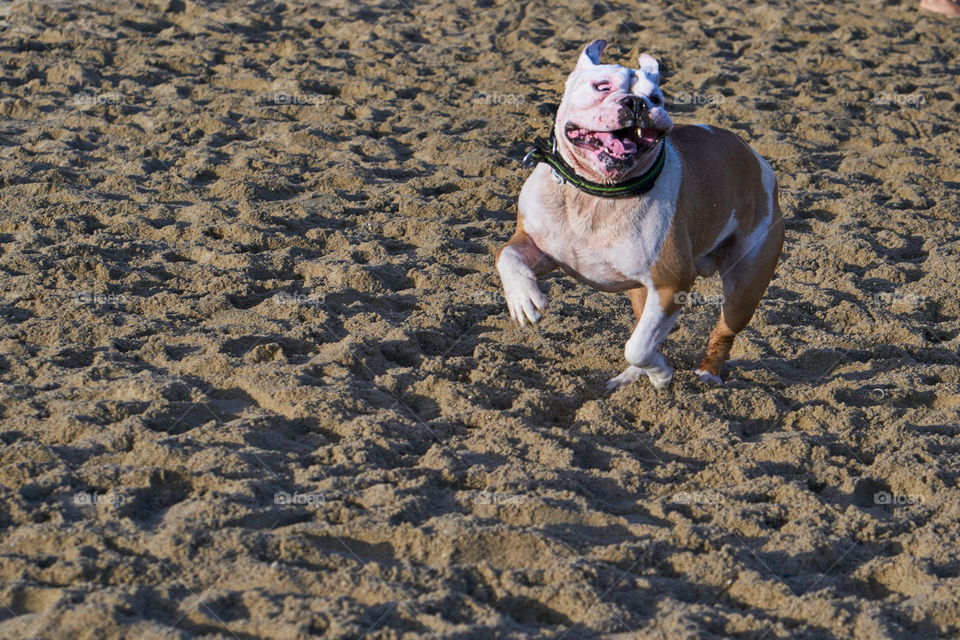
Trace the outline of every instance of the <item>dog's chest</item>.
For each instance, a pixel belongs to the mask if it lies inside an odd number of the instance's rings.
[[[553,182],[549,170],[538,169],[531,176],[521,193],[519,204],[525,230],[538,246],[567,272],[585,283],[600,289],[614,291],[630,288],[648,282],[651,269],[657,262],[675,213],[676,199],[671,183],[674,178],[665,170],[652,190],[638,198],[621,199],[599,198],[573,191],[573,187],[562,187]]]

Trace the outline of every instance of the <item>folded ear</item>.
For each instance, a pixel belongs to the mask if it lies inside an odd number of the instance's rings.
[[[643,72],[655,82],[659,82],[660,77],[659,68],[659,63],[653,56],[648,53],[641,53],[638,59],[639,65],[639,69]]]
[[[608,44],[606,40],[599,39],[593,41],[585,47],[578,60],[577,67],[579,68],[588,67],[600,64],[600,54]]]

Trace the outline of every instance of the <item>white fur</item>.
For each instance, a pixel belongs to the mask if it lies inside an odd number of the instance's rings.
[[[659,346],[676,321],[679,310],[668,316],[662,309],[656,291],[648,289],[648,293],[640,319],[625,347],[625,358],[632,366],[641,368],[648,376],[653,386],[659,390],[665,388],[671,382],[674,370],[659,351]],[[621,376],[628,375],[627,370]]]
[[[638,57],[638,63],[640,71],[651,78],[654,82],[659,83],[660,78],[659,69],[659,64],[655,57],[645,52]]]
[[[736,261],[745,260],[752,260],[763,244],[773,223],[774,195],[776,180],[775,174],[767,161],[755,151],[751,149],[761,167],[761,180],[766,196],[766,211],[763,217],[749,234],[745,236],[741,244],[743,252]]]
[[[537,286],[534,273],[522,260],[516,249],[508,245],[501,253],[497,261],[496,266],[500,275],[508,308],[512,318],[522,326],[527,322],[534,324],[539,321],[547,305],[547,299]]]
[[[605,386],[605,392],[610,393],[633,382],[645,374],[642,368],[630,365],[622,373],[608,381]]]
[[[700,380],[705,383],[713,385],[718,385],[722,384],[722,380],[717,376],[707,371],[696,369],[695,372]]]
[[[658,90],[659,86],[655,80],[650,76],[644,73],[636,74],[632,88],[633,94],[644,96],[649,96]]]
[[[776,177],[771,165],[761,155],[751,148],[752,153],[754,154],[761,168],[761,178],[764,189],[767,196],[768,203],[766,219],[771,222],[774,208],[774,194],[776,183]]]
[[[523,187],[518,204],[525,229],[540,249],[560,265],[575,273],[588,284],[611,291],[628,289],[647,281],[651,270],[658,260],[675,214],[682,174],[682,161],[671,143],[666,142],[665,167],[652,190],[638,200],[634,208],[621,221],[622,232],[615,235],[616,241],[610,244],[597,245],[595,222],[601,222],[567,215],[563,201],[551,196],[556,186],[549,178],[549,166],[541,164]],[[602,202],[599,206],[614,206],[615,201]]]
[[[565,124],[572,122],[579,126],[598,131],[619,129],[621,125],[622,109],[619,101],[627,95],[641,96],[647,104],[646,122],[663,130],[670,130],[674,124],[662,103],[663,96],[659,86],[659,73],[657,60],[648,54],[640,55],[640,69],[630,69],[617,64],[600,64],[600,53],[606,45],[606,41],[596,40],[585,48],[573,73],[568,76],[555,124],[555,132],[558,140],[563,138]],[[594,86],[601,82],[607,84],[610,90],[599,93]]]
[[[588,67],[600,64],[600,55],[607,45],[607,41],[600,39],[592,42],[585,47],[578,61],[578,67]]]
[[[617,255],[615,264],[624,273],[633,278],[648,280],[650,271],[658,260],[675,215],[682,176],[682,162],[679,154],[669,142],[664,141],[665,148],[664,169],[651,190],[639,202],[635,215],[639,220],[633,237],[624,238],[631,245],[616,248],[615,251],[624,251]],[[627,251],[636,251],[635,256],[630,256]]]

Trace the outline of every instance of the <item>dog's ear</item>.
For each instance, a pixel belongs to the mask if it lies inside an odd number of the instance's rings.
[[[577,68],[588,68],[592,66],[600,64],[600,53],[604,50],[607,45],[607,40],[598,39],[593,41],[585,47],[578,60]]]
[[[643,72],[655,82],[659,83],[660,78],[659,63],[653,56],[645,52],[638,57],[639,69]]]

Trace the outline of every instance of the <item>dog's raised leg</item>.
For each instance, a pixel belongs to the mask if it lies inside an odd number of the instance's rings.
[[[607,383],[607,390],[611,391],[640,377],[640,373],[646,373],[654,387],[659,390],[664,389],[671,382],[674,370],[659,351],[659,347],[679,315],[680,307],[675,298],[676,291],[672,289],[661,289],[648,296],[647,289],[633,289],[630,293],[635,312],[639,316],[638,323],[625,347],[625,357],[631,366]]]
[[[505,297],[511,317],[522,327],[527,322],[533,324],[539,321],[548,304],[547,298],[539,289],[536,283],[536,277],[552,271],[557,265],[551,258],[542,252],[523,229],[522,220],[518,219],[517,229],[511,238],[497,253],[496,266],[502,281]]]

